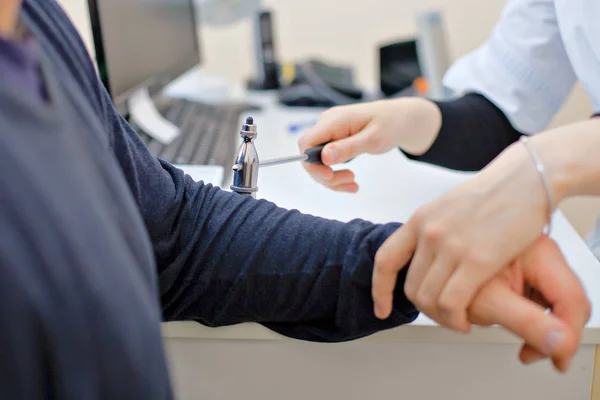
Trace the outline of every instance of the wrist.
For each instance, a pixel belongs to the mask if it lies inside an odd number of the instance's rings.
[[[546,167],[548,177],[557,203],[569,197],[581,195],[598,195],[598,171],[600,171],[600,163],[596,150],[600,144],[598,132],[600,132],[600,120],[592,120],[569,125],[543,133],[532,139]]]
[[[532,144],[538,153],[544,165],[546,178],[549,182],[555,204],[557,205],[565,199],[571,196],[573,191],[571,179],[569,178],[572,174],[573,165],[568,153],[564,148],[561,150],[557,147],[557,143],[542,135],[532,138]]]
[[[439,107],[433,102],[427,99],[418,97],[408,97],[410,98],[398,99],[402,116],[402,123],[399,132],[401,132],[397,146],[408,153],[419,156],[427,152],[434,142],[440,130],[442,122],[442,116]]]

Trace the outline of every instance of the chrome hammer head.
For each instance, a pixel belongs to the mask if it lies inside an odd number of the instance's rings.
[[[258,190],[258,181],[259,159],[253,140],[258,136],[257,128],[252,117],[248,117],[242,127],[240,134],[243,139],[243,143],[239,147],[235,162],[233,166],[233,183],[231,190],[238,193],[248,195],[255,197]]]

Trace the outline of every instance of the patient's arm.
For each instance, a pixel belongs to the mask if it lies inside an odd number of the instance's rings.
[[[171,165],[151,155],[136,134],[109,104],[105,94],[106,117],[111,128],[113,149],[141,211],[153,244],[157,263],[164,316],[166,320],[196,320],[211,326],[232,324],[248,321],[259,322],[286,335],[309,340],[338,341],[353,339],[412,321],[418,313],[405,297],[400,278],[392,317],[384,322],[374,316],[371,295],[371,278],[374,255],[381,244],[400,224],[376,225],[359,220],[345,224],[278,208],[274,204],[229,192],[196,182]]]
[[[375,225],[361,221],[346,224],[317,218],[278,208],[273,204],[222,191],[209,185],[194,182],[181,171],[151,155],[137,135],[115,109],[96,72],[81,40],[73,40],[72,53],[65,55],[65,61],[73,65],[74,75],[102,119],[113,151],[143,218],[153,245],[159,279],[164,318],[168,320],[197,320],[208,325],[223,325],[249,321],[260,322],[283,333],[300,338],[329,341],[347,340],[412,321],[418,313],[406,299],[402,290],[398,290],[393,317],[386,321],[377,321],[372,310],[371,289],[371,272],[375,251],[399,224]],[[76,37],[76,29],[67,23],[68,33]]]

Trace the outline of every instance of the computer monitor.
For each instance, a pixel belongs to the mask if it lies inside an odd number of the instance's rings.
[[[142,86],[155,87],[163,86],[199,63],[200,55],[197,27],[193,0],[88,0],[95,51],[100,77],[111,95],[115,104],[121,108],[131,93]]]

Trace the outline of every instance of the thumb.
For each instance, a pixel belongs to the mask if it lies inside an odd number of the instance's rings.
[[[336,144],[326,146],[322,155],[323,162],[328,165],[346,161],[356,156],[362,152],[361,149],[370,142],[366,139],[365,131],[370,130],[368,127],[375,113],[372,105],[367,103],[346,106],[334,107],[322,113],[316,125],[310,129],[299,138],[298,143],[301,153],[312,147],[322,145],[327,143]],[[353,139],[346,143],[345,141],[349,139]],[[336,146],[341,145],[339,149]]]

